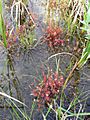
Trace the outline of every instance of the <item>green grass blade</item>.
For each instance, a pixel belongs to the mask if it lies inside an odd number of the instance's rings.
[[[8,98],[17,102],[27,107],[24,103],[18,100],[13,97],[10,96],[3,92],[0,92],[0,96],[1,95]]]
[[[7,47],[6,34],[6,30],[3,18],[2,11],[2,1],[0,0],[0,34],[2,37],[4,41],[4,47],[6,48]]]

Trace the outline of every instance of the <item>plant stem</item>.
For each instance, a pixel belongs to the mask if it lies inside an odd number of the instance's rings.
[[[69,74],[65,81],[62,92],[63,92],[66,87],[66,86],[68,82],[72,76],[74,71],[78,65],[78,61],[76,61],[76,62]]]

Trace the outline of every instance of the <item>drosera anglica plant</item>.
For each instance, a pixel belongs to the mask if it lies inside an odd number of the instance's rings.
[[[48,75],[43,72],[42,75],[43,79],[42,77],[42,81],[39,82],[38,85],[37,84],[33,90],[32,89],[32,94],[36,99],[38,106],[38,108],[42,108],[44,105],[48,105],[48,103],[52,103],[55,98],[60,94],[60,91],[64,83],[64,79],[63,75],[59,75],[58,72],[54,72],[54,74],[51,69],[49,72],[49,75]]]
[[[55,98],[60,94],[60,90],[63,86],[63,81],[60,81],[60,83],[62,83],[60,87],[59,80],[63,79],[62,73],[59,77],[59,75],[57,72],[53,73],[50,69],[50,73],[48,75],[44,73],[43,74],[43,78],[41,82],[39,84],[38,82],[37,88],[35,85],[35,90],[36,90],[38,91],[33,91],[33,96],[37,98],[38,106],[42,106],[42,105],[38,104],[42,102],[43,105],[48,104],[52,103]],[[20,45],[27,47],[27,46],[32,44],[32,42],[31,40],[29,45],[28,43],[30,42],[27,40],[27,38],[28,32],[27,35],[23,37],[24,29],[23,27],[25,27],[26,30],[26,27],[22,25],[22,27],[21,25],[19,29],[18,27],[15,31],[12,32],[13,34],[8,36],[8,34],[6,31],[6,36],[8,37],[8,41],[10,40],[11,43],[9,43],[10,46],[14,45],[14,43],[18,42],[16,41],[20,42]],[[59,27],[53,26],[54,27],[50,26],[49,26],[49,28],[47,28],[47,33],[46,38],[48,39],[45,39],[48,44],[50,48],[53,47],[60,46],[64,44],[64,40],[59,36],[59,32],[57,31],[60,31],[56,29]],[[68,119],[68,116],[64,116],[65,115],[71,114],[71,116],[76,116],[74,113],[69,113],[71,112],[73,111],[71,111],[69,112],[69,108],[71,107],[71,103],[70,102],[70,107],[67,109],[63,109],[65,108],[61,105],[60,107],[58,104],[58,109],[56,106],[54,110],[55,112],[56,110],[56,116],[58,111],[58,115],[57,117],[59,116],[59,118],[58,118],[56,118],[60,120],[60,117],[62,115],[62,120],[65,117]],[[70,78],[73,73],[73,72],[77,66],[77,62],[76,65],[72,70],[69,75],[69,76],[66,80],[64,87],[65,85],[65,89],[67,84],[68,83]],[[56,1],[50,0],[51,2],[51,7],[53,10],[56,9]],[[57,75],[58,74],[59,78],[58,76],[58,80],[56,83],[55,80]],[[77,115],[77,119],[78,119],[78,113],[81,111],[78,111]],[[17,37],[21,37],[20,38],[21,41],[17,40],[20,39]],[[88,49],[84,50],[87,51],[85,50],[90,50],[89,48],[90,48],[89,46]],[[44,103],[43,104],[42,99],[44,99]],[[45,85],[45,88],[48,88],[46,89],[44,89],[44,88]],[[75,101],[73,104],[75,105]],[[65,114],[62,113],[66,112],[65,113]],[[77,1],[79,0],[74,0]],[[19,3],[17,6],[18,7]],[[54,15],[53,13],[52,16]],[[29,37],[32,38],[34,37]],[[26,39],[24,39],[25,37]],[[49,39],[49,43],[48,41]],[[88,53],[89,53],[90,53],[89,51]],[[90,55],[88,54],[86,54],[88,55]],[[58,92],[59,90],[59,94]],[[25,117],[24,119],[26,119]],[[62,37],[62,34],[61,35]],[[41,95],[43,96],[40,96]],[[63,97],[62,98],[63,100]],[[82,116],[82,113],[81,114]],[[70,115],[69,116],[70,118]],[[13,118],[14,120],[14,117]]]
[[[16,44],[17,44],[22,48],[31,48],[36,39],[35,40],[34,28],[32,26],[28,26],[28,24],[22,24],[24,25],[19,25],[21,26],[16,29],[13,29],[12,31],[7,28],[6,35],[7,40],[8,44],[8,48],[10,48]]]
[[[35,27],[30,26],[27,24],[25,24],[25,28],[24,26],[22,26],[21,25],[20,32],[21,30],[22,34],[19,35],[20,42],[20,46],[26,49],[31,48],[29,49],[33,48],[33,47],[36,43],[37,40],[35,34]],[[24,27],[23,31],[22,33],[22,31],[22,27],[23,27]]]
[[[62,39],[62,35],[63,31],[60,24],[60,15],[59,10],[60,4],[59,6],[60,2],[59,0],[49,0],[48,2],[47,0],[46,11],[46,21],[47,25],[45,37],[45,41],[47,42],[49,47],[51,48],[55,48],[56,47],[64,44],[64,40]]]
[[[58,46],[63,46],[64,44],[64,40],[62,38],[62,34],[63,32],[61,28],[57,26],[55,26],[49,25],[46,30],[46,34],[44,36],[44,40],[43,41],[47,43],[50,48],[54,48]]]
[[[14,11],[14,7],[18,7],[18,11],[19,9],[19,5],[22,5],[22,9],[25,9],[24,13],[26,10],[27,12],[27,17],[29,17],[29,19],[25,21],[22,25],[20,24],[19,23],[21,23],[21,19],[19,19],[19,22],[18,24],[17,27],[15,27],[12,25],[10,24],[12,23],[7,23],[7,19],[6,21],[4,21],[2,9],[2,3],[0,0],[0,22],[1,20],[0,25],[0,32],[1,38],[0,42],[2,46],[3,45],[5,48],[9,49],[13,47],[17,44],[20,46],[24,46],[24,48],[29,47],[31,47],[34,42],[35,39],[36,41],[34,31],[35,25],[34,21],[31,15],[30,14],[30,13],[23,2],[21,0],[17,2],[14,1],[14,2],[11,8],[11,13],[12,15]],[[15,16],[16,18],[16,22],[18,18],[17,14],[18,16],[19,14],[17,13],[17,9],[15,12],[16,12]],[[12,21],[10,22],[14,22],[13,16],[12,17]],[[19,12],[21,13],[22,11],[20,10]],[[26,32],[29,31],[28,33]]]

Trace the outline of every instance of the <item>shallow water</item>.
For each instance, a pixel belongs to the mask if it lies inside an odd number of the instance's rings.
[[[14,73],[12,76],[13,69],[12,67],[8,66],[12,69],[9,69],[9,71],[10,73],[8,77],[8,71],[7,54],[5,53],[0,53],[0,55],[3,55],[0,58],[0,72],[1,74],[3,70],[4,72],[4,78],[1,75],[0,78],[0,84],[1,88],[4,88],[3,91],[9,95],[11,95],[16,98],[22,101],[29,107],[28,112],[30,111],[32,103],[32,98],[30,89],[30,85],[33,81],[33,77],[39,75],[40,72],[41,74],[41,66],[46,63],[52,68],[52,66],[54,70],[55,69],[56,59],[55,57],[48,62],[46,62],[51,53],[49,53],[48,49],[47,51],[47,47],[44,43],[43,45],[39,45],[34,49],[30,50],[30,51],[25,53],[25,54],[20,56],[20,58],[16,57],[14,57],[15,61],[14,63],[11,63],[11,66],[13,65],[14,67]],[[37,39],[38,39],[42,36],[43,32],[41,28],[42,25],[43,26],[45,27],[44,23],[40,21],[42,21],[44,20],[44,16],[45,10],[44,6],[42,6],[40,5],[41,1],[35,0],[31,0],[29,3],[29,9],[35,13],[38,17],[38,20],[36,19],[37,24],[40,24],[41,26],[37,27],[36,26],[36,31]],[[90,91],[90,68],[88,68],[88,63],[80,72],[79,70],[79,74],[76,73],[75,75],[77,75],[75,78],[75,79],[79,79],[78,78],[80,74],[80,82],[78,86],[79,89],[85,91]],[[2,105],[2,108],[0,108],[0,119],[4,120],[5,118],[8,120],[13,119],[9,116],[8,115],[8,109],[4,108],[3,107],[5,103],[4,104],[1,100],[0,105]],[[70,58],[67,56],[61,58],[61,56],[59,56],[60,60],[61,65],[62,63],[61,68],[64,73],[67,66],[69,63]],[[87,107],[86,111],[89,111],[90,113],[90,99],[88,99],[87,102]],[[37,115],[37,111],[35,114],[39,117],[36,119],[35,119],[35,116],[34,119],[35,120],[40,120],[42,119],[41,114],[40,117],[38,112],[38,115]],[[2,51],[2,48],[0,48],[0,51]],[[51,120],[50,118],[47,120]],[[46,67],[45,70],[47,70]],[[89,92],[88,95],[89,97]],[[2,80],[4,79],[4,81]]]

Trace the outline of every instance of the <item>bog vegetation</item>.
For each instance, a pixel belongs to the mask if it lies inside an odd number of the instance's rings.
[[[28,54],[32,53],[32,50],[36,50],[36,53],[38,47],[44,46],[48,52],[49,56],[45,61],[41,63],[40,67],[41,67],[40,71],[31,79],[32,83],[29,85],[30,89],[30,95],[32,99],[32,106],[30,109],[30,113],[27,112],[28,108],[28,105],[21,101],[21,97],[19,93],[17,96],[19,98],[14,98],[12,94],[12,88],[10,88],[10,84],[9,82],[10,94],[8,94],[5,92],[0,81],[0,99],[5,100],[5,103],[9,106],[8,108],[10,113],[11,119],[16,120],[33,120],[34,116],[35,110],[39,113],[37,116],[41,113],[41,118],[38,119],[40,120],[86,120],[90,116],[90,112],[87,112],[86,107],[86,103],[89,98],[89,94],[90,90],[86,91],[79,91],[80,77],[80,72],[85,65],[89,66],[90,52],[90,4],[89,0],[49,0],[41,1],[40,4],[38,0],[36,7],[40,5],[45,8],[43,16],[44,16],[44,21],[43,19],[40,23],[38,13],[34,13],[34,11],[29,9],[29,4],[35,1],[23,0],[10,0],[6,1],[4,0],[0,0],[0,48],[3,48],[6,59],[7,68],[3,65],[3,70],[0,76],[1,81],[9,79],[13,81],[13,85],[18,93],[17,86],[19,86],[18,79],[15,73],[14,65],[15,59],[18,56],[20,60],[20,56],[28,52]],[[41,37],[36,37],[39,32],[37,28],[41,29],[43,33]],[[22,108],[17,107],[17,103],[23,106]],[[5,67],[9,71],[7,75],[5,72]]]

